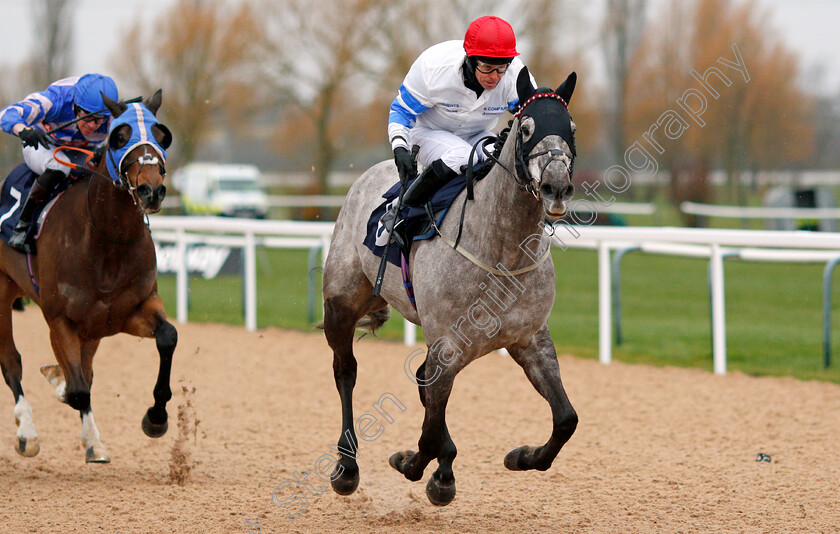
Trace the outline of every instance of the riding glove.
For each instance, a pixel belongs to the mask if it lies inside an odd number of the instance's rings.
[[[21,140],[24,147],[31,146],[37,150],[39,145],[47,149],[50,149],[50,138],[44,131],[36,128],[26,127],[18,135]]]
[[[417,176],[417,166],[416,161],[410,152],[405,147],[398,147],[394,149],[395,163],[398,171],[401,183],[404,185],[411,179]]]

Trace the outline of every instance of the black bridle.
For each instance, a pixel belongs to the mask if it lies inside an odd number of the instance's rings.
[[[489,171],[489,167],[484,168],[476,175],[474,160],[476,151],[480,149],[488,159],[501,167],[512,176],[517,187],[531,194],[539,202],[541,198],[539,189],[542,183],[542,176],[549,165],[556,161],[561,161],[565,158],[569,160],[568,166],[570,178],[573,172],[573,164],[576,151],[573,132],[571,128],[571,118],[566,132],[564,124],[558,132],[556,125],[539,126],[543,121],[537,124],[537,128],[528,141],[524,143],[520,127],[516,132],[514,152],[515,156],[515,169],[511,170],[498,160],[513,123],[513,118],[506,128],[502,130],[498,136],[486,136],[475,142],[470,153],[466,170],[466,184],[467,194],[462,207],[457,235],[454,248],[457,249],[462,233],[467,201],[474,200],[473,190],[475,181],[484,177]],[[531,154],[534,147],[546,136],[552,134],[560,135],[571,149],[571,154],[559,149],[553,148]],[[564,111],[568,116],[568,106],[565,100],[555,92],[545,91],[533,95],[521,105],[514,118],[519,119],[527,106],[540,99],[552,99],[562,104]],[[530,160],[547,154],[551,155],[540,170],[540,175],[536,179],[528,172],[527,165]],[[492,153],[487,150],[488,145],[495,143],[495,149]],[[434,222],[434,216],[429,212],[430,219]],[[427,203],[426,210],[430,211]]]
[[[473,200],[473,183],[475,179],[473,168],[475,152],[480,148],[487,158],[507,171],[513,178],[516,185],[521,189],[531,194],[538,200],[540,199],[539,189],[542,183],[542,178],[548,166],[556,161],[568,160],[569,175],[572,176],[576,151],[573,133],[569,124],[568,131],[547,131],[551,128],[556,129],[556,125],[548,125],[542,128],[538,125],[528,142],[524,142],[520,127],[516,132],[514,152],[515,167],[512,171],[498,159],[509,134],[513,120],[497,136],[487,136],[480,139],[475,143],[469,157],[469,162],[467,168],[467,182],[468,200]],[[532,152],[533,148],[546,136],[552,134],[556,134],[561,136],[570,148],[570,153],[556,147],[538,152]],[[521,120],[523,112],[529,104],[541,99],[552,99],[560,102],[568,114],[568,106],[564,99],[554,92],[540,92],[527,99],[520,107],[514,117]],[[535,178],[529,172],[527,166],[531,160],[547,154],[550,156],[540,170],[539,175]],[[487,146],[496,143],[494,152],[487,151]]]
[[[539,201],[540,197],[539,190],[543,180],[543,175],[550,164],[556,161],[568,160],[568,167],[570,178],[573,172],[573,165],[576,154],[573,130],[572,132],[570,119],[567,131],[564,125],[548,124],[553,121],[544,121],[536,122],[536,128],[530,139],[524,143],[521,128],[517,129],[515,141],[515,179],[518,186],[529,192]],[[551,134],[560,135],[570,148],[571,154],[559,148],[553,148],[537,152],[532,152],[534,147],[545,137]],[[521,106],[515,117],[520,119],[527,106],[540,99],[552,99],[562,104],[565,114],[568,115],[568,105],[562,97],[554,92],[541,92],[531,96]],[[537,177],[531,176],[527,168],[529,162],[533,159],[547,154],[550,156],[542,167]]]
[[[102,173],[95,169],[85,169],[92,174],[95,174],[105,179],[114,186],[122,188],[128,192],[135,206],[139,206],[139,202],[137,190],[137,186],[132,186],[128,177],[128,167],[135,162],[139,163],[140,167],[137,172],[135,180],[135,184],[139,181],[139,177],[145,165],[157,165],[163,178],[166,176],[165,165],[154,152],[150,154],[144,143],[144,154],[133,161],[124,161],[117,182],[108,175]],[[97,227],[92,213],[91,202],[91,194],[92,188],[89,183],[87,198],[87,214],[93,228],[98,233],[111,243],[122,245],[127,245],[135,243],[144,237],[141,235],[134,239],[126,240],[121,240],[112,238],[103,230]],[[110,148],[107,151],[107,156],[112,157],[112,152]],[[146,226],[148,226],[148,218],[146,218]]]

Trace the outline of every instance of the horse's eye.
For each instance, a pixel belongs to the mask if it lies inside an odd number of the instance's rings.
[[[533,134],[535,129],[535,123],[533,117],[527,116],[522,119],[520,130],[523,136],[523,140],[527,141]]]

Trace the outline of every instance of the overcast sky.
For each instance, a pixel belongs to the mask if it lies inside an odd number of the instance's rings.
[[[820,93],[836,95],[840,90],[840,0],[757,0],[758,4],[770,11],[773,25],[768,31],[781,33],[784,40],[802,58],[805,75],[802,85]],[[138,18],[153,24],[157,14],[172,4],[175,0],[77,0],[74,40],[76,73],[95,72],[109,73],[108,62],[119,41],[119,35]],[[6,23],[0,35],[0,68],[20,63],[26,56],[32,36],[30,1],[25,0],[0,0],[0,16]],[[648,0],[653,9],[667,0]],[[603,5],[605,0],[597,0],[598,4]],[[593,57],[593,61],[600,61],[600,57]],[[590,8],[587,13],[597,13]],[[597,19],[597,14],[587,18]]]

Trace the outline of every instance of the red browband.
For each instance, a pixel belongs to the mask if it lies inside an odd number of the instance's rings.
[[[552,92],[548,92],[544,93],[538,93],[533,95],[524,102],[520,107],[519,111],[514,116],[518,118],[526,106],[535,100],[542,98],[552,98],[560,101],[568,111],[568,105],[565,100],[556,93]]]

